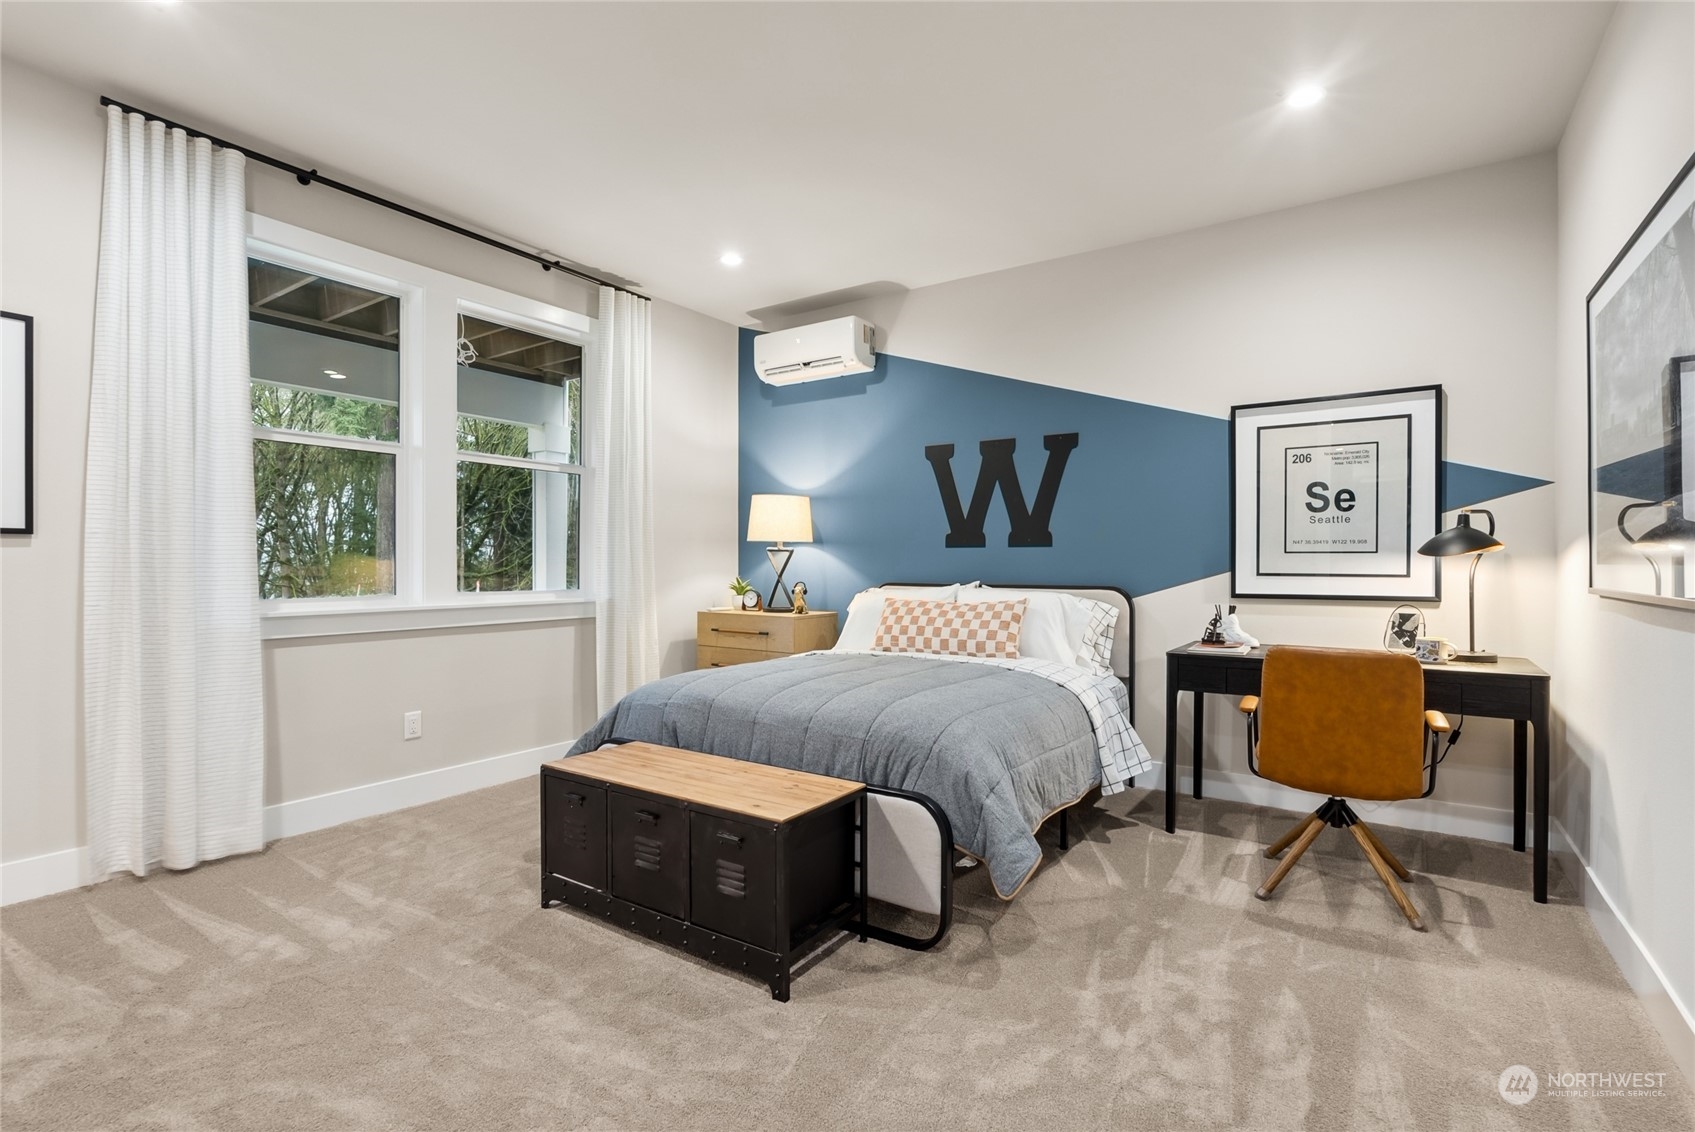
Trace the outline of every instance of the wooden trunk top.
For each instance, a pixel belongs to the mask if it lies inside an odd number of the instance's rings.
[[[549,762],[544,766],[581,777],[780,823],[788,821],[864,789],[862,783],[745,761],[638,742],[632,742]]]

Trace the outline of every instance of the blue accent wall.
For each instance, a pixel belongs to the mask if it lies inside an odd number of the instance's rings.
[[[812,498],[816,542],[797,546],[786,581],[806,581],[812,606],[839,609],[857,590],[885,581],[982,581],[1114,584],[1137,596],[1229,571],[1228,420],[884,354],[873,373],[782,388],[760,382],[752,368],[752,330],[741,331],[739,380],[741,573],[768,594],[773,578],[762,546],[745,542],[749,495],[757,493],[805,494]],[[925,446],[953,443],[952,469],[962,507],[968,507],[977,480],[981,440],[1012,437],[1022,495],[1033,506],[1047,458],[1043,436],[1072,431],[1080,436],[1064,472],[1051,520],[1052,547],[1008,547],[1008,515],[998,490],[989,508],[983,548],[946,548],[948,522]],[[1468,465],[1449,464],[1445,507],[1458,507],[1545,482]]]
[[[1550,481],[1503,471],[1446,460],[1444,468],[1443,510],[1449,511],[1548,485]]]

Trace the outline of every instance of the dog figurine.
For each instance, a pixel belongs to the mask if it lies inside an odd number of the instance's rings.
[[[793,613],[798,615],[808,612],[806,601],[806,586],[804,582],[797,581],[792,588]]]

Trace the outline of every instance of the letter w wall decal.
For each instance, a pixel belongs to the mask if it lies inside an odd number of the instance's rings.
[[[986,547],[984,525],[995,488],[999,486],[1010,524],[1008,547],[1052,547],[1053,537],[1049,526],[1058,490],[1070,453],[1079,446],[1079,433],[1045,435],[1043,445],[1048,454],[1033,509],[1026,506],[1013,457],[1016,441],[1011,438],[980,441],[981,463],[969,509],[963,511],[951,464],[954,444],[926,445],[925,456],[932,466],[950,528],[944,546],[951,548]]]

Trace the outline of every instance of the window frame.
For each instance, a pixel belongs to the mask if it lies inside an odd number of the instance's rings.
[[[594,487],[598,456],[590,421],[596,404],[588,383],[596,351],[595,320],[577,312],[492,287],[250,212],[247,217],[247,253],[253,257],[400,297],[400,394],[398,451],[392,443],[252,427],[252,437],[396,453],[394,594],[258,599],[262,638],[273,639],[589,618],[594,614]],[[580,401],[578,464],[524,463],[579,475],[579,589],[466,593],[458,590],[457,531],[458,417],[457,316],[462,310],[581,346],[584,384]]]

